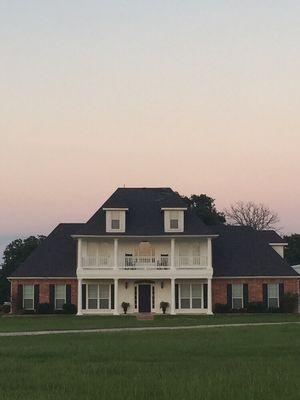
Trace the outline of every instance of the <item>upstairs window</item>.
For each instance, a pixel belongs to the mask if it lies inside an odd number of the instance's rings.
[[[112,232],[110,233],[117,232],[125,232],[125,220],[126,216],[125,214],[127,209],[104,209],[105,212],[106,210],[106,232]]]
[[[112,219],[111,222],[111,229],[115,229],[119,230],[120,228],[120,220],[118,219]]]
[[[183,232],[184,230],[184,209],[163,209],[164,213],[164,224],[165,232]]]

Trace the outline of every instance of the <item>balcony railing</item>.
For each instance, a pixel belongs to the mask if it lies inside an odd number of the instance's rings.
[[[170,262],[169,257],[165,256],[160,257],[150,256],[125,256],[123,262],[121,266],[121,269],[126,269],[130,270],[131,269],[170,269]]]
[[[82,257],[82,266],[85,268],[112,268],[112,258],[109,256],[85,256],[87,257]]]
[[[175,264],[176,268],[182,269],[186,269],[203,267],[207,267],[207,256],[202,256],[198,255],[196,256],[180,256],[175,258]]]

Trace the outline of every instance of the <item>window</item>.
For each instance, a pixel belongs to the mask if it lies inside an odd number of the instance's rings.
[[[242,309],[243,307],[243,284],[232,284],[232,308],[235,309]]]
[[[179,285],[180,295],[180,308],[183,309],[197,309],[202,308],[203,286],[202,284],[181,284]]]
[[[279,285],[277,284],[268,284],[268,307],[271,308],[278,308],[279,306]]]
[[[34,285],[26,284],[24,285],[23,286],[23,308],[26,310],[33,310],[34,308]]]
[[[127,209],[109,209],[103,208],[103,209],[106,213],[106,232],[125,232],[126,219],[126,215],[125,214]]]
[[[120,229],[120,220],[118,219],[112,219],[111,222],[111,228],[114,229],[118,229],[116,230]]]
[[[110,285],[108,284],[89,284],[88,287],[88,309],[109,309],[110,307]]]
[[[164,212],[164,228],[165,232],[175,232],[173,231],[179,232],[183,232],[184,230],[184,209],[178,209],[172,208],[174,209],[162,209]]]
[[[178,219],[170,219],[170,229],[178,229],[179,224],[178,223]]]
[[[67,303],[66,302],[66,285],[58,284],[59,285],[55,285],[55,309],[58,310],[62,310],[63,308],[63,304]]]

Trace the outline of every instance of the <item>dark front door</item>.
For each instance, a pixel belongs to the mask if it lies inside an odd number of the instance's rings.
[[[147,284],[140,284],[139,287],[139,312],[151,312],[151,285]]]

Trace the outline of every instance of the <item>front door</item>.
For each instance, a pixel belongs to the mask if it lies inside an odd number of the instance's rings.
[[[140,313],[147,312],[151,312],[151,285],[149,284],[140,284],[138,288],[139,290],[139,311]]]

